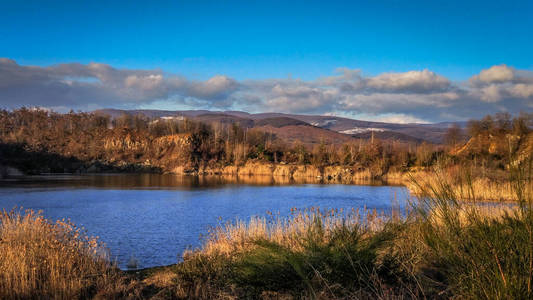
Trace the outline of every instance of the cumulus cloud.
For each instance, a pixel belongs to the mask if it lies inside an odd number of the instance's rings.
[[[304,113],[313,112],[318,113],[327,111],[331,106],[335,105],[337,98],[336,92],[332,90],[309,86],[305,84],[284,85],[276,84],[266,96],[266,100],[265,105],[269,110],[274,111],[278,110]]]
[[[382,91],[424,93],[439,91],[444,91],[450,87],[450,81],[446,78],[428,70],[421,71],[410,71],[402,73],[385,73],[368,79],[367,86]]]
[[[485,102],[490,103],[513,102],[520,101],[524,102],[524,107],[531,107],[533,100],[533,72],[525,70],[520,70],[501,64],[483,70],[478,74],[469,79],[471,87],[470,91],[471,97],[478,98]]]
[[[493,84],[490,85],[482,87],[479,91],[481,100],[488,102],[492,102],[491,103],[500,101],[502,98],[502,93],[503,89],[500,86]]]
[[[213,99],[222,98],[226,96],[237,89],[238,85],[237,81],[233,79],[226,76],[221,75],[217,75],[204,82],[200,82],[192,83],[189,92],[190,96],[206,99]]]
[[[0,59],[0,103],[6,106],[20,105],[55,106],[62,105],[75,108],[94,106],[107,106],[134,105],[143,104],[173,97],[177,99],[184,99],[189,97],[210,100],[215,100],[223,98],[237,88],[237,82],[225,76],[216,76],[204,81],[196,81],[170,74],[165,74],[160,70],[144,70],[118,69],[106,64],[92,63],[86,65],[75,63],[54,65],[47,67],[22,66],[9,59]]]
[[[334,75],[306,81],[295,79],[236,80],[224,75],[218,75],[202,81],[189,79],[180,75],[166,73],[161,70],[143,70],[116,68],[106,64],[96,63],[83,64],[69,63],[44,67],[19,65],[13,60],[0,57],[0,107],[13,108],[24,105],[84,109],[109,107],[122,108],[157,107],[161,104],[166,109],[178,108],[199,109],[242,110],[253,112],[264,112],[269,111],[294,113],[343,115],[347,116],[362,115],[375,120],[401,122],[411,122],[457,120],[480,117],[485,114],[500,111],[515,113],[521,110],[531,110],[533,106],[533,72],[514,68],[504,65],[498,65],[481,71],[466,82],[454,82],[430,70],[416,70],[400,73],[385,73],[367,77],[360,69],[338,68]]]
[[[527,99],[532,98],[533,94],[533,84],[516,84],[510,89],[510,93],[515,97]]]
[[[470,83],[474,85],[495,84],[499,84],[512,83],[516,84],[523,83],[533,83],[533,72],[526,70],[519,70],[515,68],[503,64],[493,66],[487,69],[482,70],[479,74],[474,76],[470,79]]]
[[[479,81],[485,83],[501,83],[511,81],[515,78],[513,67],[512,69],[504,64],[500,65],[493,66],[488,69],[482,70],[479,75],[472,76],[472,81]]]

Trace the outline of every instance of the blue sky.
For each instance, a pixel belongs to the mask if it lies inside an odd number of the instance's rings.
[[[166,71],[202,78],[222,73],[237,79],[280,77],[291,76],[308,80],[328,74],[337,67],[361,68],[369,74],[427,68],[453,79],[464,79],[473,75],[483,68],[502,63],[525,69],[533,69],[533,37],[533,1],[278,1],[115,1],[16,1],[6,1],[2,6],[2,18],[0,18],[1,54],[24,64],[45,65],[66,62],[100,62],[128,68],[161,68]]]
[[[80,63],[85,65],[93,62],[108,65],[118,69],[159,70],[166,75],[181,76],[193,81],[206,81],[220,74],[237,81],[276,79],[300,79],[307,82],[333,75],[337,68],[359,69],[362,76],[369,77],[392,72],[399,73],[427,69],[455,83],[467,81],[482,70],[503,64],[518,70],[533,71],[533,1],[70,1],[1,1],[0,24],[0,57],[9,58],[21,66],[40,66],[44,68],[57,64]],[[174,106],[168,98],[159,98],[147,103],[133,105],[165,108],[182,107],[184,103]],[[335,110],[302,110],[311,113],[331,113]],[[353,114],[378,114],[382,112],[354,111]],[[444,119],[443,114],[431,119]],[[212,107],[222,107],[219,102]]]

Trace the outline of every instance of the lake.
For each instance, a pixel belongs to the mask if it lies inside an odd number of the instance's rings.
[[[239,180],[234,178],[181,176],[153,174],[121,175],[91,175],[77,176],[69,175],[40,176],[14,181],[0,181],[0,209],[11,210],[14,206],[26,209],[41,210],[44,216],[52,220],[65,218],[86,229],[89,235],[99,237],[107,246],[120,267],[124,268],[133,255],[138,261],[141,268],[177,263],[184,249],[201,246],[201,234],[206,235],[210,227],[238,219],[248,219],[252,216],[266,216],[268,211],[289,216],[291,208],[303,209],[312,207],[345,209],[358,208],[374,209],[389,214],[393,208],[404,208],[409,194],[405,187],[380,185],[305,184],[290,182],[279,183],[270,178]]]

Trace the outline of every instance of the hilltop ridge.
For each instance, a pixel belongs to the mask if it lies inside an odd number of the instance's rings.
[[[248,128],[265,126],[265,122],[278,122],[273,127],[280,128],[288,126],[300,126],[301,132],[291,127],[292,135],[285,131],[285,135],[290,137],[294,134],[301,135],[310,130],[306,125],[327,130],[328,131],[320,131],[321,136],[330,136],[331,140],[340,137],[337,133],[360,138],[368,138],[371,132],[381,133],[379,138],[392,139],[408,142],[421,142],[442,143],[446,130],[455,123],[464,128],[467,122],[460,122],[456,123],[446,122],[431,124],[422,124],[412,123],[404,124],[357,120],[343,117],[316,115],[308,115],[277,113],[250,113],[239,111],[179,110],[174,111],[166,110],[135,110],[101,109],[93,112],[97,114],[106,115],[115,118],[124,114],[131,115],[141,115],[150,118],[172,118],[185,117],[204,122],[235,123]],[[346,141],[343,137],[339,139]],[[276,131],[284,131],[279,129]]]

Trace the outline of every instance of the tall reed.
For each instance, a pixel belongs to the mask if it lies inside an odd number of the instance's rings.
[[[421,218],[420,226],[421,240],[427,247],[425,263],[426,271],[421,273],[442,295],[459,296],[466,298],[501,299],[531,299],[533,295],[533,224],[531,182],[531,162],[514,166],[509,170],[510,182],[514,192],[513,200],[518,205],[511,209],[506,209],[487,214],[486,209],[480,208],[482,203],[467,203],[460,201],[461,197],[447,178],[440,177],[434,183],[427,185],[419,184],[422,202],[419,211]],[[469,185],[473,195],[479,187]]]
[[[111,283],[115,274],[109,262],[106,251],[96,238],[90,238],[79,228],[67,221],[58,221],[54,223],[47,220],[40,214],[30,210],[24,211],[14,210],[9,212],[3,211],[0,215],[0,299],[64,299],[87,298]]]
[[[431,171],[420,172],[407,174],[406,178],[403,182],[414,195],[421,195],[432,187],[440,185],[441,181],[445,180],[453,194],[458,200],[467,201],[491,201],[496,202],[501,201],[512,202],[517,201],[515,187],[509,178],[492,179],[486,176],[474,176],[472,171],[467,168],[463,169],[457,167],[449,168],[434,167]],[[528,187],[531,188],[531,182]]]

